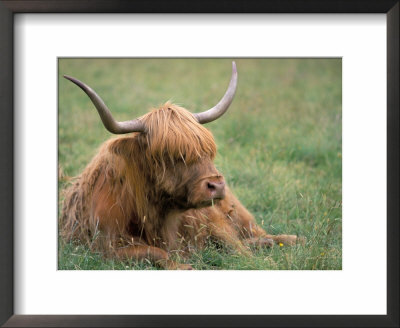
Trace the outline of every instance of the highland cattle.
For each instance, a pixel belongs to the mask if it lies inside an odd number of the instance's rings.
[[[114,134],[125,134],[106,141],[88,165],[66,190],[60,220],[61,236],[66,240],[79,240],[105,255],[128,259],[147,259],[166,269],[193,269],[189,264],[181,264],[171,258],[171,252],[178,252],[184,256],[194,250],[204,248],[208,239],[212,239],[245,255],[251,255],[251,245],[270,247],[275,243],[296,244],[297,237],[293,235],[269,235],[257,224],[254,218],[227,187],[223,176],[213,164],[216,153],[216,146],[212,133],[202,125],[215,120],[226,112],[234,97],[237,85],[237,69],[233,61],[231,78],[227,91],[218,104],[206,111],[194,114],[181,107],[168,102],[139,118],[122,122],[116,121],[102,99],[86,84],[72,77],[64,76],[82,89],[94,104],[106,129]]]

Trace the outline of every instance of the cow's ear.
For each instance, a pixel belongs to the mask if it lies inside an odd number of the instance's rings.
[[[109,148],[110,152],[123,157],[128,158],[132,157],[133,154],[138,151],[138,147],[136,138],[132,137],[124,137],[115,139],[110,143]]]

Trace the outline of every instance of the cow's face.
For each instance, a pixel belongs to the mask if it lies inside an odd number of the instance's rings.
[[[225,182],[223,176],[217,171],[210,157],[205,157],[200,160],[189,164],[179,161],[172,165],[167,167],[165,171],[164,176],[160,176],[159,183],[159,187],[162,192],[170,202],[170,205],[183,209],[198,208],[212,205],[225,197]]]
[[[155,182],[155,189],[159,194],[156,199],[160,198],[166,201],[167,206],[184,209],[211,206],[215,201],[225,198],[225,183],[222,175],[218,172],[213,163],[216,152],[216,146],[213,136],[210,131],[200,124],[192,114],[185,109],[171,103],[167,103],[153,110],[141,118],[146,128],[146,132],[141,136],[147,158],[147,162]]]

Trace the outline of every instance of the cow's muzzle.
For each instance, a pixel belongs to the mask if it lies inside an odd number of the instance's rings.
[[[209,193],[211,199],[223,199],[225,196],[225,183],[223,180],[213,181],[209,180],[211,181],[207,181],[206,186]]]

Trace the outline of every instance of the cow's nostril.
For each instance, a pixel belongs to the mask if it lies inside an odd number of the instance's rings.
[[[216,189],[216,185],[212,183],[208,182],[207,185],[208,189],[213,190],[215,190]]]

